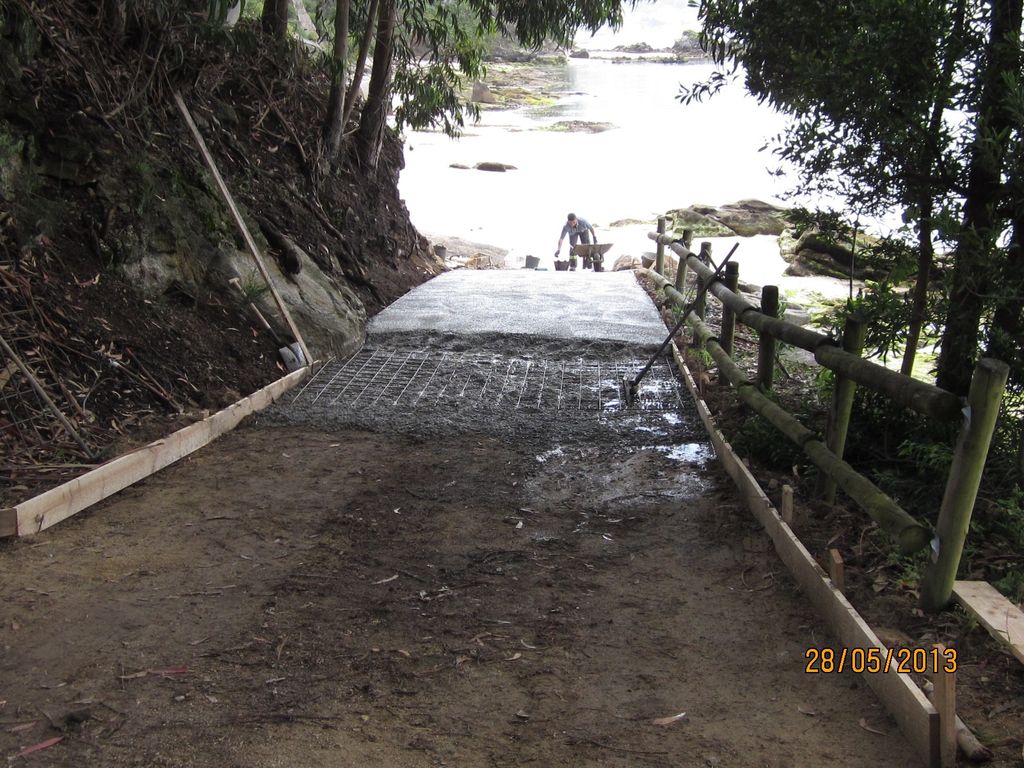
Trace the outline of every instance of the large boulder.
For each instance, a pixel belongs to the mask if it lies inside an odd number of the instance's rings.
[[[497,162],[487,162],[477,163],[474,167],[478,170],[492,172],[504,172],[510,170],[516,170],[516,167],[508,164]]]
[[[694,238],[709,237],[726,237],[736,235],[731,229],[715,219],[698,211],[691,207],[667,211],[666,216],[671,219],[675,230],[679,232],[685,229],[692,229]]]
[[[750,199],[718,207],[699,205],[692,206],[691,210],[712,219],[741,237],[749,237],[757,235],[779,236],[788,225],[785,209],[762,201]]]
[[[666,214],[672,221],[675,230],[691,229],[695,238],[704,237],[725,237],[734,236],[749,237],[759,235],[780,236],[788,225],[785,209],[757,200],[742,200],[737,202],[717,207],[698,204],[685,208],[670,210]]]
[[[471,96],[470,98],[473,103],[490,104],[495,104],[499,101],[487,85],[478,81],[473,83]]]
[[[615,260],[612,271],[622,271],[631,270],[640,267],[641,263],[638,257],[630,255],[621,255]]]

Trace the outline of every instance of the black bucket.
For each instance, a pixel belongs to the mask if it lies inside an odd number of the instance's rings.
[[[567,271],[569,267],[569,261],[555,260],[554,264],[556,271]]]
[[[540,258],[533,256],[529,255],[525,257],[525,269],[536,269],[540,264]]]

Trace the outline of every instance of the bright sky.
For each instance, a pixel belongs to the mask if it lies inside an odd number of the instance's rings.
[[[616,34],[606,26],[592,37],[584,31],[576,36],[576,45],[580,48],[592,50],[607,50],[619,45],[628,45],[645,42],[655,48],[668,48],[677,40],[685,29],[698,29],[697,8],[689,6],[688,0],[658,0],[654,2],[641,0],[633,10],[626,7],[624,24]]]

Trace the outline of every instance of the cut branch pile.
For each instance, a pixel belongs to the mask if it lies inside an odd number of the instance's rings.
[[[138,354],[110,339],[89,341],[82,333],[81,308],[54,300],[54,289],[58,289],[60,268],[45,237],[39,239],[21,254],[17,264],[0,256],[0,421],[0,504],[11,504],[39,486],[58,484],[85,471],[100,462],[105,450],[129,427],[159,410],[176,414],[184,410],[173,393],[148,370]],[[90,407],[97,398],[105,401],[98,410],[109,415],[109,423],[101,422]],[[103,329],[107,322],[99,316],[90,319]],[[191,386],[183,373],[178,383]]]

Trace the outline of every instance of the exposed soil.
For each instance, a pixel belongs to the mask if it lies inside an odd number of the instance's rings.
[[[277,49],[253,29],[238,31],[236,45],[211,44],[184,25],[159,29],[174,45],[146,37],[114,44],[92,8],[69,2],[24,5],[26,29],[41,39],[25,62],[11,57],[6,38],[0,41],[0,152],[0,333],[26,362],[89,448],[85,450],[69,436],[7,358],[0,352],[0,507],[13,505],[67,480],[124,451],[163,436],[245,396],[283,374],[277,343],[263,330],[222,274],[223,253],[246,249],[170,96],[180,88],[256,238],[267,223],[290,239],[332,282],[372,314],[443,268],[412,226],[396,187],[403,161],[399,138],[388,132],[376,173],[364,172],[346,155],[331,174],[318,171],[317,158],[328,80],[306,57]],[[143,285],[138,276],[173,268],[174,280]],[[143,62],[156,73],[150,90],[138,91],[137,77]],[[358,327],[351,338],[337,338],[338,348],[358,346]],[[161,56],[185,45],[178,66]],[[268,261],[283,255],[269,246],[264,252]],[[286,331],[275,311],[269,319]],[[266,291],[258,277],[251,290]]]
[[[0,751],[8,756],[56,737],[63,740],[30,756],[35,765],[171,766],[426,765],[667,766],[914,765],[907,746],[874,697],[857,677],[804,674],[805,649],[830,642],[723,476],[710,463],[692,412],[559,419],[556,414],[493,415],[482,432],[444,405],[369,430],[338,419],[322,428],[311,410],[291,410],[287,400],[275,411],[171,468],[37,538],[0,544],[0,590],[9,611],[1,624]],[[509,340],[500,353],[528,352]]]

